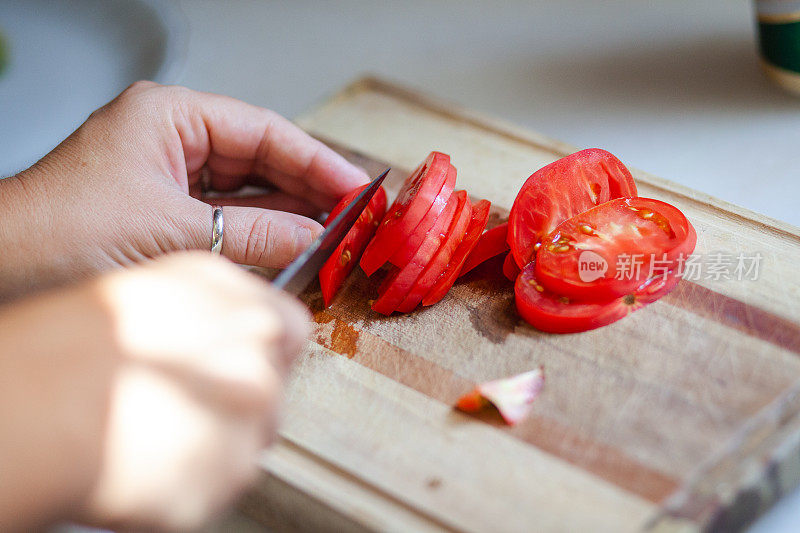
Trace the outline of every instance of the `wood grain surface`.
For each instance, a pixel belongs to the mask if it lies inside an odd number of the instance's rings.
[[[277,530],[428,531],[676,531],[741,529],[800,480],[800,234],[799,230],[634,169],[641,195],[668,201],[683,209],[698,231],[697,253],[708,264],[718,255],[761,255],[757,279],[714,279],[714,274],[683,282],[668,297],[606,328],[574,335],[544,335],[521,321],[514,310],[512,285],[500,275],[498,263],[484,265],[460,281],[440,304],[405,315],[382,317],[368,309],[379,282],[358,272],[351,277],[331,308],[323,309],[318,285],[303,296],[318,323],[313,340],[298,363],[288,387],[285,419],[278,444],[264,455],[262,482],[241,504],[247,513]],[[493,202],[492,225],[505,220],[518,188],[534,170],[577,149],[537,134],[440,102],[380,80],[365,77],[298,119],[298,124],[374,174],[390,163],[387,191],[391,198],[410,170],[432,150],[445,151],[459,170],[457,186]],[[451,409],[455,400],[479,382],[529,370],[544,364],[547,383],[528,420],[511,429],[494,413],[471,417]]]

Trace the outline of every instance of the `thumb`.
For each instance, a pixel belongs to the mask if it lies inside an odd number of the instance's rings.
[[[252,207],[230,206],[223,206],[224,233],[221,254],[237,263],[268,268],[283,268],[300,255],[323,230],[322,226],[314,220],[293,213]],[[212,221],[211,210],[207,204],[205,208],[208,213],[208,235],[210,240]]]

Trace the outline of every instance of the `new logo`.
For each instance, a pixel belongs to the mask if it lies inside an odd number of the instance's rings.
[[[603,257],[595,252],[589,250],[585,250],[578,256],[578,275],[582,282],[591,282],[604,276],[608,269],[608,263]]]

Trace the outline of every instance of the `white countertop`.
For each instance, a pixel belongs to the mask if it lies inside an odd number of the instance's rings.
[[[581,147],[607,148],[628,164],[800,227],[800,98],[789,97],[762,77],[757,64],[752,7],[746,0],[682,1],[646,3],[635,0],[519,2],[400,2],[222,2],[187,0],[181,3],[190,26],[188,60],[181,82],[193,88],[231,95],[293,117],[362,73],[380,74],[463,105],[501,117]],[[794,491],[751,529],[757,531],[800,531],[800,491]]]

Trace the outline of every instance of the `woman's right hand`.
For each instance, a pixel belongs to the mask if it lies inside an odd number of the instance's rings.
[[[257,454],[274,438],[282,383],[293,358],[303,348],[309,327],[308,312],[295,300],[225,260],[197,252],[169,256],[144,266],[118,271],[76,287],[31,298],[0,309],[0,377],[0,473],[0,530],[29,528],[66,518],[104,527],[154,529],[184,529],[197,527],[231,500],[255,475]],[[36,523],[20,522],[21,517],[33,518]]]

